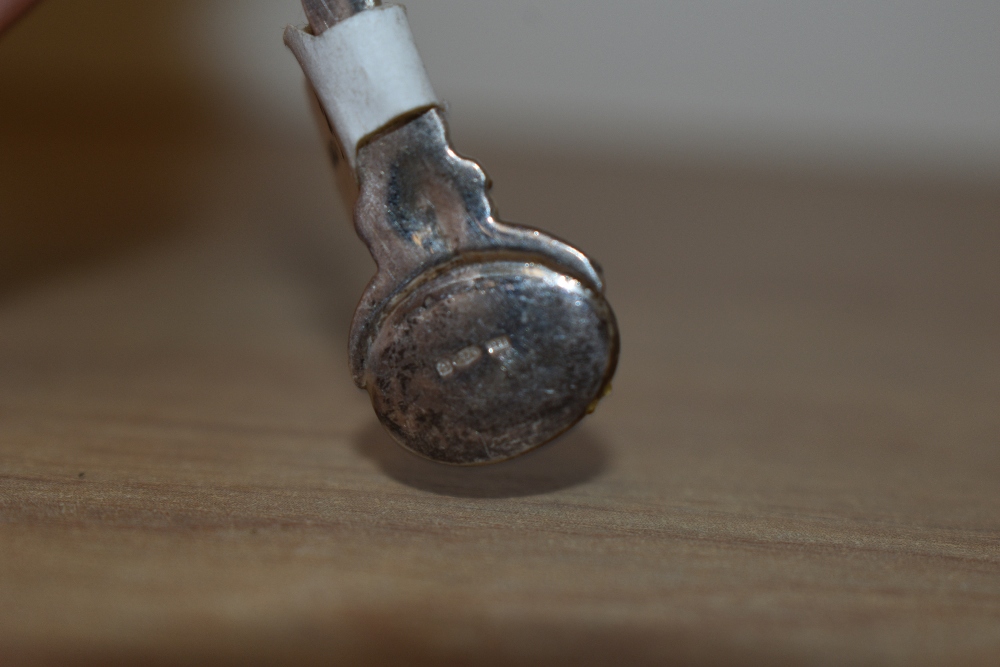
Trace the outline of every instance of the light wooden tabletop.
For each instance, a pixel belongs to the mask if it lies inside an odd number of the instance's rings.
[[[754,172],[608,156],[534,153],[471,137],[463,147],[491,171],[502,216],[551,230],[580,245],[603,263],[624,341],[613,394],[573,432],[536,453],[493,467],[457,470],[416,459],[394,445],[347,374],[346,336],[351,310],[372,268],[339,206],[321,147],[310,137],[251,136],[161,117],[162,103],[134,106],[78,95],[81,112],[57,127],[43,116],[53,100],[38,95],[0,109],[0,625],[0,663],[53,664],[124,662],[530,664],[999,664],[1000,639],[1000,193],[989,187],[899,179]]]

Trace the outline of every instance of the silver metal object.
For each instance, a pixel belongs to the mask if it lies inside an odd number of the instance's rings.
[[[477,464],[505,460],[529,450],[564,432],[592,410],[609,389],[619,353],[618,333],[614,315],[603,295],[604,283],[598,266],[577,249],[538,230],[500,222],[488,196],[489,180],[478,164],[457,155],[450,146],[442,111],[431,108],[380,132],[360,147],[357,153],[355,226],[379,267],[355,313],[350,336],[350,365],[356,383],[369,391],[378,418],[401,445],[425,457],[451,464]],[[302,0],[315,35],[342,19],[381,3],[374,0]]]

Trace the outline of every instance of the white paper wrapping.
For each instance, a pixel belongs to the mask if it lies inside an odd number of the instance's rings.
[[[358,145],[364,138],[400,117],[419,109],[439,105],[414,43],[403,6],[380,6],[361,12],[336,24],[317,37],[289,25],[284,34],[285,44],[292,50],[316,92],[318,99],[343,147],[350,165],[354,169]]]

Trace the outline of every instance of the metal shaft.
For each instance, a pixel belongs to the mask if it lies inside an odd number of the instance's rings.
[[[303,7],[313,33],[317,35],[322,34],[327,29],[336,23],[365,10],[381,5],[381,0],[303,0]]]

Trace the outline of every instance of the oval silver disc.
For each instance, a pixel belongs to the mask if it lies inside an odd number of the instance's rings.
[[[392,309],[380,325],[367,355],[366,382],[378,417],[401,445],[425,457],[457,465],[493,462],[516,456],[559,435],[588,413],[605,392],[616,365],[618,349],[617,331],[613,313],[604,298],[576,279],[535,262],[499,261],[457,267],[417,287]]]

